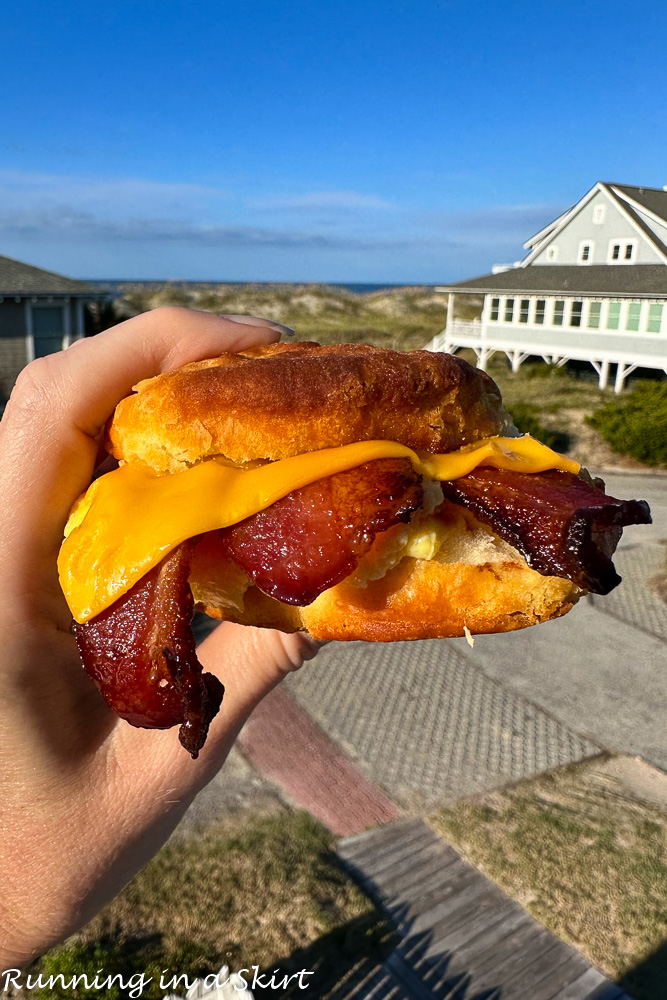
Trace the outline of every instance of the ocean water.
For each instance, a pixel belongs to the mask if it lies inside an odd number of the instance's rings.
[[[325,285],[334,289],[344,289],[360,295],[383,290],[405,287],[414,287],[414,283],[407,284],[395,283],[374,284],[370,283],[303,282],[240,282],[151,279],[123,279],[87,278],[86,280],[98,287],[114,293],[129,285],[137,285],[149,288],[159,288],[168,285],[172,287],[186,289],[190,288],[195,289],[215,288],[227,285],[231,286],[292,287],[307,285],[319,286]],[[425,284],[423,287],[432,287]]]

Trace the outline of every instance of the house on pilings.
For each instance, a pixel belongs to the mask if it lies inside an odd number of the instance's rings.
[[[448,294],[447,326],[427,347],[453,353],[462,348],[472,348],[482,370],[495,352],[505,353],[514,371],[529,357],[541,357],[545,362],[562,365],[571,360],[589,362],[598,374],[600,388],[606,387],[613,375],[616,393],[622,391],[627,376],[637,368],[655,369],[667,373],[667,190],[598,182],[579,202],[523,244],[528,256],[512,267],[496,267],[492,273],[437,289]],[[480,317],[474,320],[456,318],[456,301],[469,296],[484,297]]]

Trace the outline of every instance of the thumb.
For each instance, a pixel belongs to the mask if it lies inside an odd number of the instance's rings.
[[[259,701],[288,674],[300,668],[304,662],[314,657],[323,643],[313,639],[304,632],[286,633],[277,630],[240,625],[223,621],[198,648],[198,655],[204,667],[217,675],[226,686],[225,698],[229,698],[230,710],[247,716]]]

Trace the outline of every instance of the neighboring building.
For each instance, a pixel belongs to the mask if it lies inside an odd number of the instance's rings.
[[[18,374],[32,359],[64,349],[75,340],[85,336],[85,305],[100,296],[95,288],[85,282],[71,279],[0,255],[0,405],[6,401]]]
[[[484,368],[492,353],[505,352],[514,371],[531,355],[562,366],[568,360],[588,361],[598,374],[601,388],[608,385],[611,364],[616,365],[615,390],[620,392],[628,375],[638,367],[667,371],[667,189],[645,188],[599,182],[574,206],[526,242],[527,255],[518,265],[437,289],[448,294],[447,328],[428,345],[430,349],[452,352],[464,347],[474,349],[479,367]],[[461,295],[484,297],[480,319],[469,321],[455,318],[456,297]]]

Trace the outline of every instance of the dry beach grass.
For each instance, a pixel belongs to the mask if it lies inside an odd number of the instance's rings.
[[[163,305],[177,305],[220,313],[257,315],[282,323],[294,329],[299,339],[315,339],[324,343],[349,342],[367,342],[390,348],[418,349],[443,328],[443,298],[428,287],[403,288],[362,294],[323,285],[258,285],[222,285],[215,289],[164,285],[158,289],[137,285],[127,287],[122,298],[117,301],[116,308],[120,315],[130,315]]]

